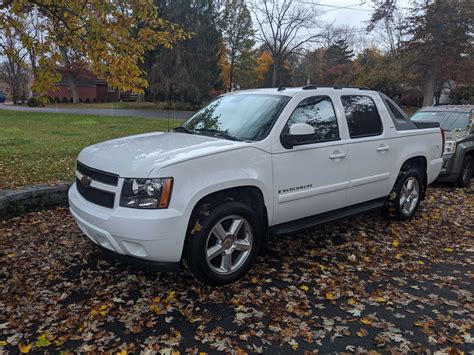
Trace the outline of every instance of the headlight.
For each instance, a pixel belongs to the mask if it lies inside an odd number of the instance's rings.
[[[123,185],[120,200],[120,206],[124,207],[144,209],[163,209],[168,207],[170,200],[173,183],[173,178],[140,179],[125,178]]]
[[[454,141],[445,141],[444,148],[444,153],[442,154],[454,154],[454,153],[456,149],[456,142]]]

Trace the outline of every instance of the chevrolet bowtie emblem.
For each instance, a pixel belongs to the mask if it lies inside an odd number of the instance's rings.
[[[91,179],[87,176],[84,175],[80,180],[81,184],[85,187],[89,187],[91,183]]]

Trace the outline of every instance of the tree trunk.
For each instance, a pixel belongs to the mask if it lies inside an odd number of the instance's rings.
[[[230,80],[229,85],[229,92],[232,92],[233,75],[234,67],[234,61],[232,57],[230,64],[230,75],[229,82]]]
[[[279,62],[277,58],[274,58],[273,68],[272,77],[272,87],[274,87],[274,88],[278,86],[279,74]]]
[[[433,100],[435,92],[436,77],[432,71],[433,70],[428,70],[425,77],[424,93],[423,102],[423,107],[433,105]]]
[[[76,84],[75,79],[72,75],[69,75],[69,88],[70,88],[73,101],[74,105],[75,104],[79,103],[79,97]]]

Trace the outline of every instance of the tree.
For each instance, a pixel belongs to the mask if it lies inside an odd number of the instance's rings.
[[[236,66],[238,67],[241,63],[242,58],[248,59],[253,47],[255,43],[253,39],[254,34],[250,12],[245,4],[244,0],[225,0],[224,5],[224,9],[221,20],[221,25],[227,58],[229,63],[229,69],[228,90],[231,91],[234,80],[234,74]]]
[[[188,40],[178,43],[171,49],[159,47],[147,56],[145,65],[150,83],[150,87],[147,91],[147,97],[151,99],[185,101],[197,106],[214,95],[215,92],[222,90],[222,84],[220,77],[219,59],[221,51],[222,37],[217,27],[219,16],[215,2],[211,0],[154,0],[161,15],[179,24],[187,31],[193,34]]]
[[[352,50],[350,48],[348,43],[344,39],[340,39],[326,49],[325,56],[325,63],[328,68],[331,68],[335,66],[340,65],[348,64],[351,60],[354,55]]]
[[[18,100],[25,101],[27,94],[27,85],[28,77],[27,68],[24,62],[27,53],[20,48],[18,41],[18,35],[11,29],[0,29],[0,53],[7,59],[1,63],[0,70],[0,78],[7,83],[10,88],[13,103],[17,103]]]
[[[289,56],[299,52],[306,43],[313,42],[318,38],[318,34],[311,34],[310,31],[316,27],[319,13],[317,6],[306,7],[301,4],[297,4],[292,0],[262,0],[254,4],[254,8],[255,16],[259,29],[257,37],[266,47],[271,54],[273,60],[272,83],[272,87],[276,87],[279,83],[279,76],[285,62]]]
[[[431,105],[436,91],[440,90],[446,82],[453,80],[457,82],[472,82],[474,70],[473,46],[472,46],[474,26],[472,19],[474,15],[474,3],[470,0],[435,0],[433,1],[414,1],[410,14],[407,18],[405,24],[401,27],[406,37],[401,43],[400,53],[404,58],[405,70],[419,75],[419,80],[423,82],[424,91],[423,106]],[[396,0],[381,0],[376,2],[377,7],[374,15],[371,20],[371,24],[375,24],[384,19],[392,20],[398,5]]]
[[[141,66],[145,52],[159,45],[170,48],[178,41],[186,38],[187,34],[178,27],[159,17],[155,7],[151,1],[89,0],[85,2],[81,0],[5,0],[0,5],[0,28],[16,30],[23,47],[30,54],[35,81],[33,88],[36,93],[45,95],[59,79],[58,64],[62,62],[67,65],[64,54],[72,52],[81,57],[95,75],[107,81],[109,85],[123,91],[143,92],[148,84]]]

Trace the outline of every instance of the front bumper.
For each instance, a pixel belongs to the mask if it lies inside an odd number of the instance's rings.
[[[442,165],[440,173],[436,180],[436,181],[441,182],[453,182],[457,181],[459,174],[459,172],[455,172],[455,156],[452,154],[445,154],[443,157],[443,165]]]
[[[89,239],[103,248],[123,256],[133,257],[146,261],[165,263],[178,263],[181,259],[187,226],[187,219],[178,211],[173,209],[151,210],[145,210],[117,207],[110,209],[96,205],[84,199],[78,192],[74,183],[68,192],[70,211],[80,228]]]

